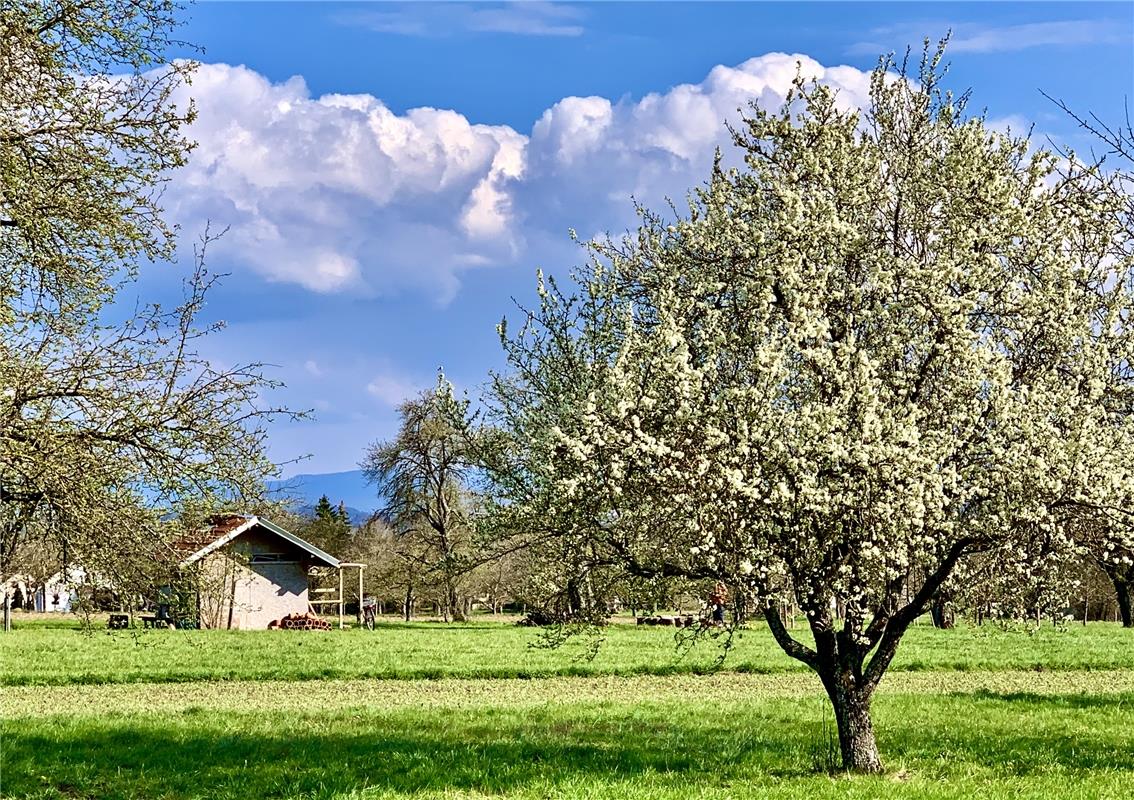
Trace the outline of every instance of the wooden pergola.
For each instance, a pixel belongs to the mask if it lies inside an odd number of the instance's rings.
[[[361,604],[363,596],[363,572],[367,565],[362,563],[346,562],[340,562],[337,568],[338,576],[338,589],[333,588],[312,590],[312,593],[329,594],[337,592],[337,596],[323,599],[312,599],[308,601],[312,605],[323,605],[338,604],[339,630],[345,628],[344,618],[345,614],[345,594],[344,590],[345,584],[344,570],[353,568],[358,570],[358,589],[359,607],[358,618],[361,623]]]

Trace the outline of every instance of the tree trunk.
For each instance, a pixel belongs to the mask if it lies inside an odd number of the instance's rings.
[[[1114,581],[1123,628],[1134,628],[1134,607],[1132,607],[1132,600],[1129,582],[1116,579]]]
[[[569,616],[573,619],[577,617],[583,610],[583,604],[582,591],[578,578],[572,577],[567,580],[566,590],[568,611]]]
[[[879,773],[884,770],[877,746],[870,714],[870,695],[848,685],[849,681],[840,676],[830,680],[824,680],[834,710],[839,737],[842,765],[845,770],[864,773]]]
[[[454,584],[450,584],[447,588],[446,604],[448,608],[445,621],[462,622],[466,621],[466,615],[464,612],[463,603]]]
[[[734,597],[733,610],[733,617],[735,625],[741,625],[747,622],[747,604],[742,594],[738,591]]]
[[[941,629],[951,629],[953,624],[944,602],[935,602],[930,610],[931,617],[934,627]]]
[[[404,605],[404,620],[407,622],[411,621],[413,605],[413,592],[412,588],[408,588],[406,593]]]

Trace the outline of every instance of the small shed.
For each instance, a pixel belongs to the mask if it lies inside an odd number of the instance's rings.
[[[43,582],[34,592],[34,610],[38,612],[53,612],[70,613],[78,604],[78,587],[87,582],[87,576],[83,567],[69,566],[66,571],[60,571],[47,578]]]
[[[308,574],[313,567],[328,567],[340,571],[340,615],[341,611],[341,568],[345,565],[331,555],[267,520],[256,516],[226,515],[212,518],[210,527],[174,544],[181,557],[179,564],[182,573],[191,573],[200,626],[204,628],[266,629],[272,621],[308,612],[311,606]]]

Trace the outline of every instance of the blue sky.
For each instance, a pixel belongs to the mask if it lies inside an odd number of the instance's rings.
[[[201,112],[192,134],[200,144],[188,167],[175,177],[165,197],[167,212],[188,243],[207,220],[230,231],[211,251],[210,268],[231,274],[213,297],[206,314],[229,324],[207,347],[217,362],[267,361],[288,385],[275,399],[316,412],[314,422],[274,426],[271,452],[278,461],[311,456],[284,473],[353,469],[369,442],[394,434],[398,402],[431,383],[438,366],[472,395],[501,360],[494,325],[534,292],[535,268],[563,274],[581,257],[566,235],[570,226],[585,237],[633,225],[632,195],[654,208],[705,178],[715,145],[725,143],[723,122],[750,98],[774,104],[800,61],[806,70],[838,86],[847,103],[857,102],[879,54],[952,31],[950,84],[957,90],[972,89],[973,105],[999,126],[1035,126],[1037,136],[1082,149],[1090,146],[1041,90],[1085,112],[1116,120],[1134,93],[1134,3],[789,3],[238,3],[202,2],[188,9],[181,37],[203,48],[201,71],[190,90]],[[182,270],[156,266],[146,269],[137,290],[146,297],[172,299]]]

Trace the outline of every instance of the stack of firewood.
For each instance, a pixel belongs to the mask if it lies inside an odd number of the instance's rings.
[[[269,629],[306,630],[331,630],[331,624],[311,612],[302,614],[290,614],[269,624]]]

